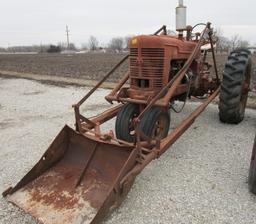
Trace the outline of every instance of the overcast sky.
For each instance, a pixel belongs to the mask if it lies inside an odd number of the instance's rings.
[[[0,40],[0,46],[17,45],[45,44],[52,43],[65,42],[65,27],[67,23],[71,31],[71,42],[77,44],[86,43],[89,36],[93,35],[97,37],[101,43],[107,43],[111,37],[120,36],[124,36],[132,34],[146,34],[151,33],[156,30],[164,24],[173,30],[175,25],[175,8],[177,4],[178,0],[159,0],[155,1],[145,0],[129,0],[127,1],[109,0],[26,0],[1,0],[1,8],[0,19],[1,23]],[[221,28],[224,34],[229,37],[238,33],[244,39],[250,40],[251,44],[256,44],[256,0],[246,0],[242,1],[234,0],[184,0],[185,5],[188,7],[188,24],[192,25],[201,22],[211,21],[215,27]]]

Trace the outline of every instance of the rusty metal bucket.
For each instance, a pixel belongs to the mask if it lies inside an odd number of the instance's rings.
[[[11,202],[33,216],[41,222],[47,224],[58,224],[73,223],[77,224],[88,223],[98,223],[106,214],[111,209],[118,206],[129,191],[132,183],[124,189],[119,189],[119,183],[122,178],[135,164],[137,153],[133,147],[123,146],[94,140],[78,133],[66,125],[40,160],[28,174],[13,188],[11,188],[2,194]]]

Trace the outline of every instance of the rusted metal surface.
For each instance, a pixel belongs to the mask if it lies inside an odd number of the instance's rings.
[[[8,200],[20,207],[43,223],[53,223],[57,224],[70,223],[91,223],[97,215],[99,209],[103,209],[103,205],[109,208],[114,204],[104,204],[109,198],[110,192],[115,191],[115,195],[122,194],[118,188],[114,189],[117,179],[122,177],[124,169],[128,171],[136,164],[135,159],[129,160],[130,156],[133,152],[133,147],[120,146],[101,143],[90,139],[73,131],[73,130],[66,126],[61,132],[59,136],[53,143],[39,162],[9,194],[14,193],[8,197]]]
[[[90,118],[90,120],[94,122],[94,124],[102,124],[106,122],[116,116],[117,113],[119,112],[123,105],[119,104],[121,105],[118,105],[108,110],[107,110],[100,114],[96,116]],[[91,125],[87,123],[84,123],[83,125],[84,127],[93,129],[94,127],[94,125]]]
[[[188,59],[197,44],[194,42],[181,40],[171,36],[143,36],[136,37],[130,41],[130,78],[131,86],[129,91],[130,97],[135,100],[138,95],[140,100],[143,95],[145,100],[150,96],[154,96],[162,90],[168,84],[170,80],[169,73],[171,68],[170,64],[171,60]],[[136,90],[138,92],[136,95]]]
[[[35,217],[41,222],[46,224],[85,223],[99,223],[109,211],[118,206],[123,200],[129,191],[136,177],[145,167],[149,163],[161,155],[186,131],[207,106],[219,93],[219,87],[218,74],[216,80],[208,77],[209,71],[209,66],[205,69],[205,57],[200,56],[201,46],[207,42],[206,38],[211,30],[209,22],[199,37],[192,41],[192,34],[186,37],[175,37],[167,35],[165,25],[152,36],[141,36],[133,38],[130,42],[130,55],[126,56],[108,73],[103,77],[101,81],[78,102],[74,107],[76,123],[76,132],[66,125],[37,164],[14,188],[10,188],[2,194],[10,201]],[[128,102],[139,104],[140,114],[134,119],[135,141],[131,143],[116,138],[112,130],[102,134],[100,126],[107,121],[115,117],[124,105],[120,104],[92,118],[88,118],[80,114],[80,107],[123,62],[130,58],[130,71],[126,73],[120,82],[105,99],[111,103],[115,101],[123,103]],[[159,132],[165,124],[158,122],[155,128],[155,136],[147,137],[139,127],[140,121],[153,106],[160,106],[165,112],[169,110],[170,101],[183,94],[190,95],[206,95],[204,102],[175,128],[164,140]],[[172,63],[173,59],[177,65],[178,71],[173,73]],[[130,78],[130,88],[123,87]],[[197,77],[191,78],[193,72]],[[212,52],[214,50],[211,43]]]
[[[149,100],[145,100],[145,95],[143,90],[138,90],[134,91],[134,95],[132,94],[131,95],[132,90],[130,91],[130,95],[134,96],[136,97],[134,98],[126,98],[115,96],[109,96],[111,95],[106,96],[106,99],[109,101],[117,101],[125,103],[127,102],[139,104],[143,104],[145,105],[149,104],[149,103],[151,99],[150,96],[154,95],[154,92],[150,92],[152,93],[150,94],[147,92],[149,99]],[[172,96],[173,97],[178,96],[187,92],[188,88],[188,85],[183,84],[179,84],[181,85],[178,85],[175,91]],[[165,107],[167,106],[169,102],[165,103],[167,102],[159,100],[155,102],[154,105],[158,106]]]

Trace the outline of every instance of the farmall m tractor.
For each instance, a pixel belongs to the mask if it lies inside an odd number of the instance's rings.
[[[210,23],[198,24],[193,27],[186,25],[186,8],[181,0],[176,10],[178,35],[168,35],[165,25],[152,35],[143,35],[132,38],[129,43],[130,53],[121,60],[86,96],[73,106],[75,113],[75,129],[65,126],[36,165],[31,170],[17,185],[6,190],[3,195],[8,200],[44,223],[50,224],[79,223],[99,223],[109,211],[118,206],[128,193],[137,175],[153,160],[159,157],[192,125],[195,120],[214,99],[220,92],[220,120],[229,123],[238,123],[243,120],[250,81],[250,56],[248,52],[242,49],[231,52],[223,74],[222,82],[219,77],[215,57],[213,31]],[[80,113],[80,107],[122,63],[129,59],[129,70],[109,95],[105,97],[108,102],[116,105],[110,109],[92,118],[87,118]],[[182,112],[175,105],[175,101],[181,101],[184,105],[188,98],[200,98],[202,102],[196,109],[170,132],[171,112]],[[115,117],[115,133],[111,130],[105,134],[101,130],[101,125]],[[202,25],[202,33],[194,33],[194,29]],[[208,61],[208,52],[212,55],[213,66]],[[129,87],[124,86],[128,81]],[[214,74],[210,74],[213,67]]]

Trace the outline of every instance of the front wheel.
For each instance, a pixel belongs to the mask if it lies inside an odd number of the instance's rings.
[[[117,115],[116,123],[115,125],[116,135],[118,139],[123,140],[129,142],[134,142],[135,138],[135,133],[134,120],[139,114],[139,105],[130,103],[124,105]]]
[[[148,137],[152,139],[160,139],[160,140],[166,137],[168,134],[169,129],[170,125],[170,116],[169,112],[159,107],[153,107],[147,112],[141,120],[140,127],[143,133]]]
[[[163,109],[159,107],[153,107],[145,114],[141,120],[139,127],[142,132],[148,137],[152,139],[161,139],[165,138],[168,134],[170,123],[170,115],[168,111]],[[116,123],[115,125],[116,135],[118,139],[123,140],[129,142],[135,142],[135,126],[134,120],[140,115],[139,105],[135,104],[127,103],[129,104],[124,105],[117,115]]]

